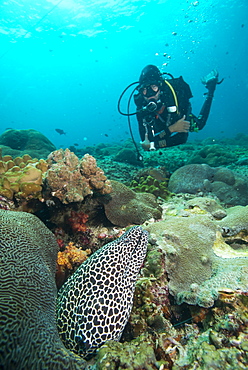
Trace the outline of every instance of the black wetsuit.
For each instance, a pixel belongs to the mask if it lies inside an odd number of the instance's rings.
[[[176,111],[175,97],[174,96],[171,88],[163,81],[160,89],[161,93],[158,101],[156,103],[158,108],[153,112],[149,112],[149,110],[145,108],[147,106],[147,102],[144,98],[141,92],[140,92],[134,96],[134,100],[137,107],[137,112],[136,114],[139,126],[139,131],[142,142],[144,141],[146,132],[148,135],[148,140],[154,143],[155,148],[169,147],[185,143],[188,137],[188,133],[171,133],[168,127],[175,123],[185,115],[185,120],[190,122],[190,131],[197,131],[202,129],[205,125],[209,115],[216,83],[213,84],[213,88],[209,88],[205,101],[198,117],[195,116],[192,112],[191,104],[189,99],[193,97],[189,86],[181,77],[167,80],[174,90],[178,104],[178,110]]]

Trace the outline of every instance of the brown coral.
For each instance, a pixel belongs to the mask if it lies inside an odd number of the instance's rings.
[[[95,158],[87,154],[80,160],[78,158],[75,154],[68,149],[65,150],[61,149],[50,154],[48,161],[50,167],[47,172],[45,178],[45,182],[46,190],[59,199],[62,203],[66,204],[73,202],[83,201],[86,196],[96,193],[103,194],[107,194],[111,192],[110,182],[106,178],[103,171],[97,166]]]

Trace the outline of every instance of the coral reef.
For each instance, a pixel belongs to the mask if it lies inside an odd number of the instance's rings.
[[[196,194],[201,192],[207,195],[211,193],[217,197],[222,202],[229,205],[246,205],[248,202],[248,186],[246,178],[236,173],[229,169],[221,167],[214,168],[209,166],[206,164],[190,164],[180,168],[174,172],[170,178],[168,186],[169,191],[176,193],[187,193]]]
[[[4,268],[1,268],[1,282],[0,286],[1,292],[0,317],[1,315],[0,364],[6,369],[32,369],[37,368],[48,369],[52,366],[58,369],[85,369],[84,361],[64,347],[58,335],[55,312],[56,302],[56,288],[54,279],[58,246],[53,234],[48,230],[36,216],[26,213],[0,210],[0,232],[1,244],[0,253],[1,261],[4,261]]]
[[[0,145],[2,148],[3,155],[10,155],[14,157],[21,157],[25,154],[29,154],[31,157],[40,159],[48,156],[50,152],[54,151],[56,149],[54,145],[42,134],[38,131],[31,129],[25,130],[21,130],[9,129],[0,136]]]
[[[189,164],[196,164],[196,163],[200,164],[204,163],[207,164],[212,167],[217,167],[230,164],[237,160],[237,156],[235,152],[227,150],[224,148],[219,144],[215,144],[213,145],[207,145],[202,148],[198,151],[194,152],[194,154],[189,158],[188,163]]]
[[[101,169],[97,166],[95,158],[86,153],[80,161],[77,156],[68,149],[64,150],[59,148],[59,150],[52,152],[49,156],[47,161],[49,165],[49,168],[45,175],[44,180],[46,191],[59,199],[62,203],[67,204],[73,202],[83,201],[86,196],[96,194],[109,194],[112,190],[109,182]]]
[[[113,190],[109,199],[104,202],[105,213],[107,218],[113,224],[121,227],[125,227],[129,225],[136,224],[141,224],[147,220],[151,218],[159,219],[161,216],[161,207],[157,204],[155,196],[153,194],[143,193],[136,193],[123,184],[116,181],[111,181],[111,185]]]
[[[225,218],[218,223],[222,228],[223,234],[224,236],[228,236],[237,234],[241,231],[246,231],[248,234],[248,206],[245,207],[241,206],[234,206],[236,207],[231,207],[226,210],[227,214]]]
[[[227,214],[226,210],[214,199],[212,199],[208,197],[197,197],[187,201],[187,204],[189,208],[194,209],[197,207],[199,209],[204,210],[212,215],[215,219],[219,220],[225,217]]]
[[[21,157],[17,157],[13,159],[10,155],[6,156],[0,157],[0,195],[1,195],[11,200],[14,199],[20,199],[41,198],[42,186],[42,177],[48,167],[47,163],[42,159],[39,160],[35,158],[33,160],[27,153]]]
[[[147,370],[160,369],[161,362],[156,359],[154,348],[154,344],[151,337],[148,335],[141,335],[140,337],[134,340],[130,343],[121,343],[110,341],[101,347],[97,354],[97,368],[100,370],[107,370],[105,369],[113,370],[118,369],[143,370]],[[163,366],[161,369],[165,369]]]
[[[56,284],[59,289],[69,276],[86,260],[91,251],[88,247],[85,251],[75,246],[73,242],[69,242],[64,248],[64,243],[61,239],[57,239],[58,244],[60,248],[57,258],[56,279]]]

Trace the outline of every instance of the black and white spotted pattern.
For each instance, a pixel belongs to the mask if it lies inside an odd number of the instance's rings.
[[[92,353],[105,342],[109,340],[119,340],[130,314],[133,302],[133,297],[137,276],[146,255],[147,245],[148,233],[139,226],[135,226],[114,242],[109,243],[104,246],[87,259],[67,281],[60,290],[58,294],[58,326],[61,338],[67,348],[82,356],[85,356]]]

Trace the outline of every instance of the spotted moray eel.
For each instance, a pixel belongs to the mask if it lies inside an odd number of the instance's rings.
[[[146,255],[148,233],[139,226],[133,227],[117,240],[105,245],[86,260],[66,282],[60,290],[58,294],[57,307],[58,327],[61,338],[67,348],[84,357],[94,353],[102,344],[109,340],[119,340],[129,317],[132,308],[135,285],[138,273]]]

